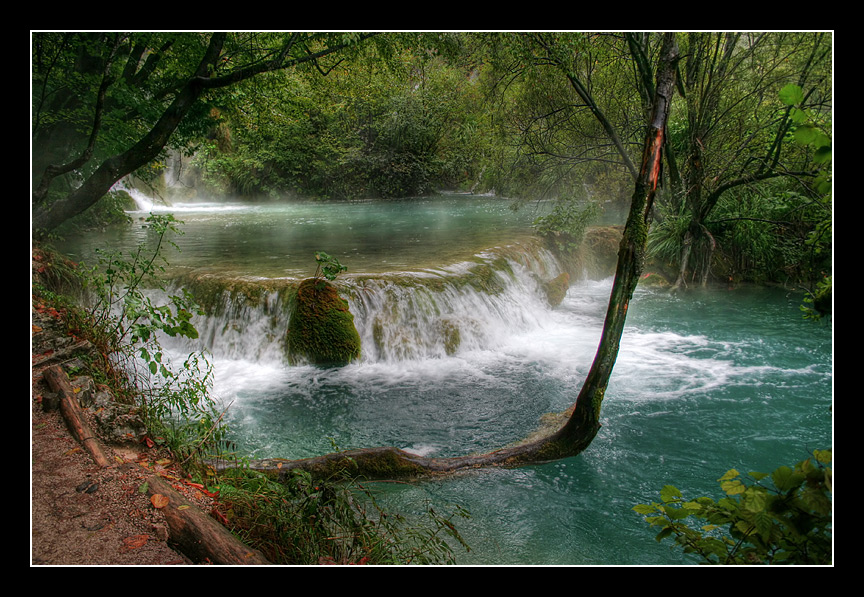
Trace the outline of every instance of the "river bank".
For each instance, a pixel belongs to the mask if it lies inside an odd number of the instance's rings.
[[[100,467],[72,436],[58,408],[45,407],[51,400],[51,391],[41,374],[46,368],[58,364],[53,355],[62,353],[69,343],[61,331],[60,314],[50,310],[40,311],[33,309],[31,326],[31,565],[175,565],[192,563],[168,545],[168,531],[162,514],[151,504],[147,493],[140,488],[155,471],[147,466],[158,459],[158,455],[150,449],[116,451],[109,445],[107,451],[113,461],[110,467]]]
[[[34,299],[31,311],[31,566],[156,565],[185,565],[205,563],[232,563],[221,545],[213,549],[201,535],[203,529],[217,529],[211,536],[228,544],[235,554],[249,551],[210,517],[218,503],[199,485],[187,481],[168,453],[139,437],[120,439],[121,435],[96,420],[101,406],[82,407],[79,403],[90,403],[81,398],[93,381],[86,377],[71,379],[66,373],[81,370],[81,353],[92,349],[88,343],[67,335],[64,314]],[[70,381],[66,387],[58,387],[57,380]],[[190,547],[190,536],[196,544]]]

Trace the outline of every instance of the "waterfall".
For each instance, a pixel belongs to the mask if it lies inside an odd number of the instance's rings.
[[[363,358],[368,362],[392,362],[450,356],[461,350],[480,350],[492,348],[510,333],[536,327],[549,309],[542,288],[543,276],[556,265],[549,254],[542,270],[536,271],[520,262],[493,256],[487,261],[463,263],[435,272],[358,279],[348,283],[351,309],[364,346]]]
[[[111,190],[114,191],[123,191],[129,195],[134,202],[136,207],[135,212],[151,213],[158,205],[150,195],[136,188],[130,179],[124,178],[116,183]]]
[[[433,270],[379,274],[341,275],[335,282],[341,294],[347,301],[362,342],[361,363],[386,363],[452,356],[460,351],[492,349],[511,334],[539,327],[551,311],[542,284],[561,273],[561,267],[550,252],[536,242],[494,249],[477,255],[472,260]],[[209,314],[195,321],[203,347],[219,358],[274,362],[283,361],[282,345],[290,322],[291,301],[300,279],[222,280],[208,275],[177,281],[196,295]]]

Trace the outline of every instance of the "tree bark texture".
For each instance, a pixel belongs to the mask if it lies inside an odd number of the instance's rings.
[[[192,504],[172,488],[169,482],[163,478],[154,475],[148,482],[148,492],[149,496],[160,495],[168,499],[168,503],[161,509],[169,528],[169,540],[178,550],[195,562],[228,565],[265,565],[272,564],[260,552],[244,544],[221,524]]]
[[[111,461],[106,455],[84,416],[67,374],[58,364],[48,368],[43,372],[43,376],[52,390],[60,395],[60,409],[67,426],[74,437],[87,451],[100,467],[107,467],[111,465]]]
[[[492,466],[513,466],[553,460],[576,455],[589,446],[600,428],[599,418],[602,403],[618,353],[629,304],[642,272],[649,219],[660,178],[667,118],[674,90],[678,55],[673,33],[665,34],[657,77],[653,110],[648,126],[640,170],[633,195],[629,216],[620,245],[617,269],[600,343],[588,375],[576,400],[572,414],[559,431],[541,439],[479,455],[437,459],[420,457],[392,447],[363,449],[325,455],[302,460],[271,459],[245,462],[241,465],[282,478],[296,468],[324,476],[342,473],[371,478],[388,478],[418,476]],[[217,469],[235,466],[227,462],[214,463]]]

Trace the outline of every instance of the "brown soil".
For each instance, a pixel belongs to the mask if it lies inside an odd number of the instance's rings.
[[[154,475],[165,476],[173,481],[172,485],[204,510],[212,506],[205,495],[175,477],[178,473],[154,451],[143,444],[123,447],[102,445],[114,464],[101,468],[72,436],[58,410],[46,410],[42,405],[50,390],[42,379],[41,371],[52,363],[49,356],[53,350],[44,343],[58,337],[51,330],[57,328],[53,316],[34,312],[31,344],[33,360],[31,386],[31,566],[51,565],[184,565],[192,562],[169,546],[167,526],[160,511],[151,504],[143,485]]]

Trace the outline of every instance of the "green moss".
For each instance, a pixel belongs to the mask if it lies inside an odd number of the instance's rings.
[[[200,306],[210,315],[225,315],[228,308],[251,307],[257,307],[265,303],[268,295],[275,292],[280,296],[276,309],[286,308],[293,298],[297,281],[286,279],[256,279],[252,280],[222,277],[214,275],[205,274],[203,275],[190,275],[178,278],[178,285],[190,291]]]
[[[458,349],[461,343],[461,333],[457,324],[450,320],[443,320],[441,323],[441,329],[443,337],[446,355],[453,355]]]
[[[471,267],[470,272],[471,276],[469,276],[464,280],[478,291],[493,295],[498,294],[504,289],[497,277],[495,269],[491,265],[483,263]]]
[[[353,316],[349,310],[347,301],[340,297],[335,286],[322,279],[310,278],[302,282],[298,288],[286,338],[286,350],[289,362],[296,363],[306,362],[324,366],[341,366],[359,358],[361,349],[360,337],[353,323]]]
[[[639,284],[645,286],[662,287],[666,287],[670,286],[669,282],[667,281],[665,277],[660,274],[652,272],[650,272],[643,275],[639,280]]]
[[[569,287],[570,281],[570,276],[566,271],[543,285],[547,298],[548,302],[551,307],[557,307],[563,300]]]

